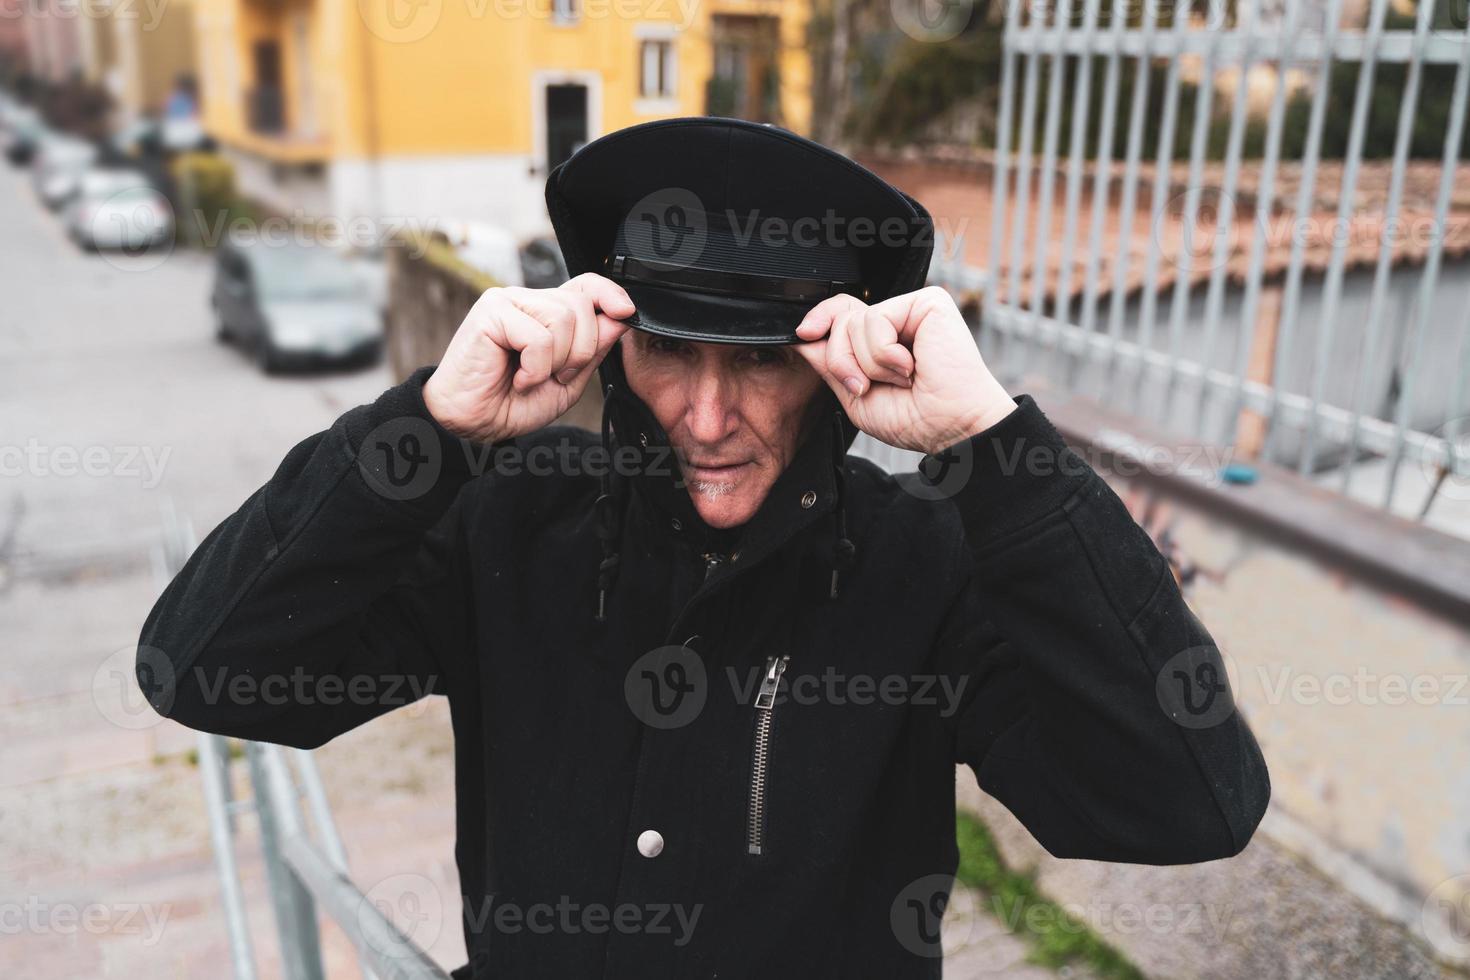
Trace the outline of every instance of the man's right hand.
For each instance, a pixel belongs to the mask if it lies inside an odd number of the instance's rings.
[[[635,307],[622,287],[595,273],[585,273],[552,290],[501,286],[484,291],[455,333],[441,362],[422,390],[425,404],[434,419],[454,435],[484,443],[513,438],[549,424],[577,402],[605,355],[630,327],[621,320],[633,314]]]

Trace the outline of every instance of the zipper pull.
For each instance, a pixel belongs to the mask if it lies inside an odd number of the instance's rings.
[[[786,669],[789,662],[789,656],[773,657],[768,658],[765,674],[755,701],[755,708],[768,711],[772,709],[780,680]]]
[[[709,576],[722,564],[724,559],[722,555],[712,552],[702,555],[705,565],[704,581],[708,581]]]

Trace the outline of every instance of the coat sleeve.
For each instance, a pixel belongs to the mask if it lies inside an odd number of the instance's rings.
[[[205,539],[158,600],[142,629],[137,666],[138,685],[158,712],[198,730],[301,747],[315,747],[366,720],[431,693],[446,694],[456,658],[470,643],[457,499],[471,472],[465,447],[432,421],[421,399],[427,369],[294,447],[271,479]]]
[[[952,609],[939,640],[940,669],[965,683],[959,709],[949,716],[958,759],[972,767],[982,788],[1006,806],[1054,856],[1150,864],[1190,863],[1231,856],[1243,849],[1264,813],[1270,790],[1266,767],[1254,737],[1233,703],[1221,656],[1208,632],[1184,602],[1166,562],[1111,489],[1064,441],[1027,395],[1008,418],[946,454],[959,485],[946,495],[958,510],[972,576]],[[937,473],[934,458],[925,460],[924,472]]]

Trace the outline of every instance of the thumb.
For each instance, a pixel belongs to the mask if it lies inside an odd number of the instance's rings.
[[[815,370],[818,375],[835,394],[846,411],[856,398],[836,375],[829,370],[827,363],[827,351],[828,341],[824,339],[819,341],[809,341],[793,345],[800,356]]]
[[[597,316],[598,334],[597,346],[594,355],[573,380],[570,385],[578,395],[617,342],[631,327],[626,323],[599,312]]]
[[[631,325],[624,321],[599,312],[597,316],[598,328],[598,340],[594,357],[588,367],[593,368],[599,365],[619,339],[631,329]]]

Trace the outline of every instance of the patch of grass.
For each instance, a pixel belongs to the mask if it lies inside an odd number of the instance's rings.
[[[236,739],[226,739],[227,755],[229,760],[238,760],[246,757],[243,743]],[[192,767],[197,767],[199,763],[198,748],[191,748],[183,756],[187,764]],[[155,761],[161,758],[156,756]]]
[[[971,813],[958,813],[956,831],[960,858],[956,879],[984,896],[987,910],[1030,945],[1029,961],[1052,968],[1072,966],[1109,980],[1145,980],[1141,971],[1088,927],[1041,893],[1032,876],[1007,867],[987,826]]]

